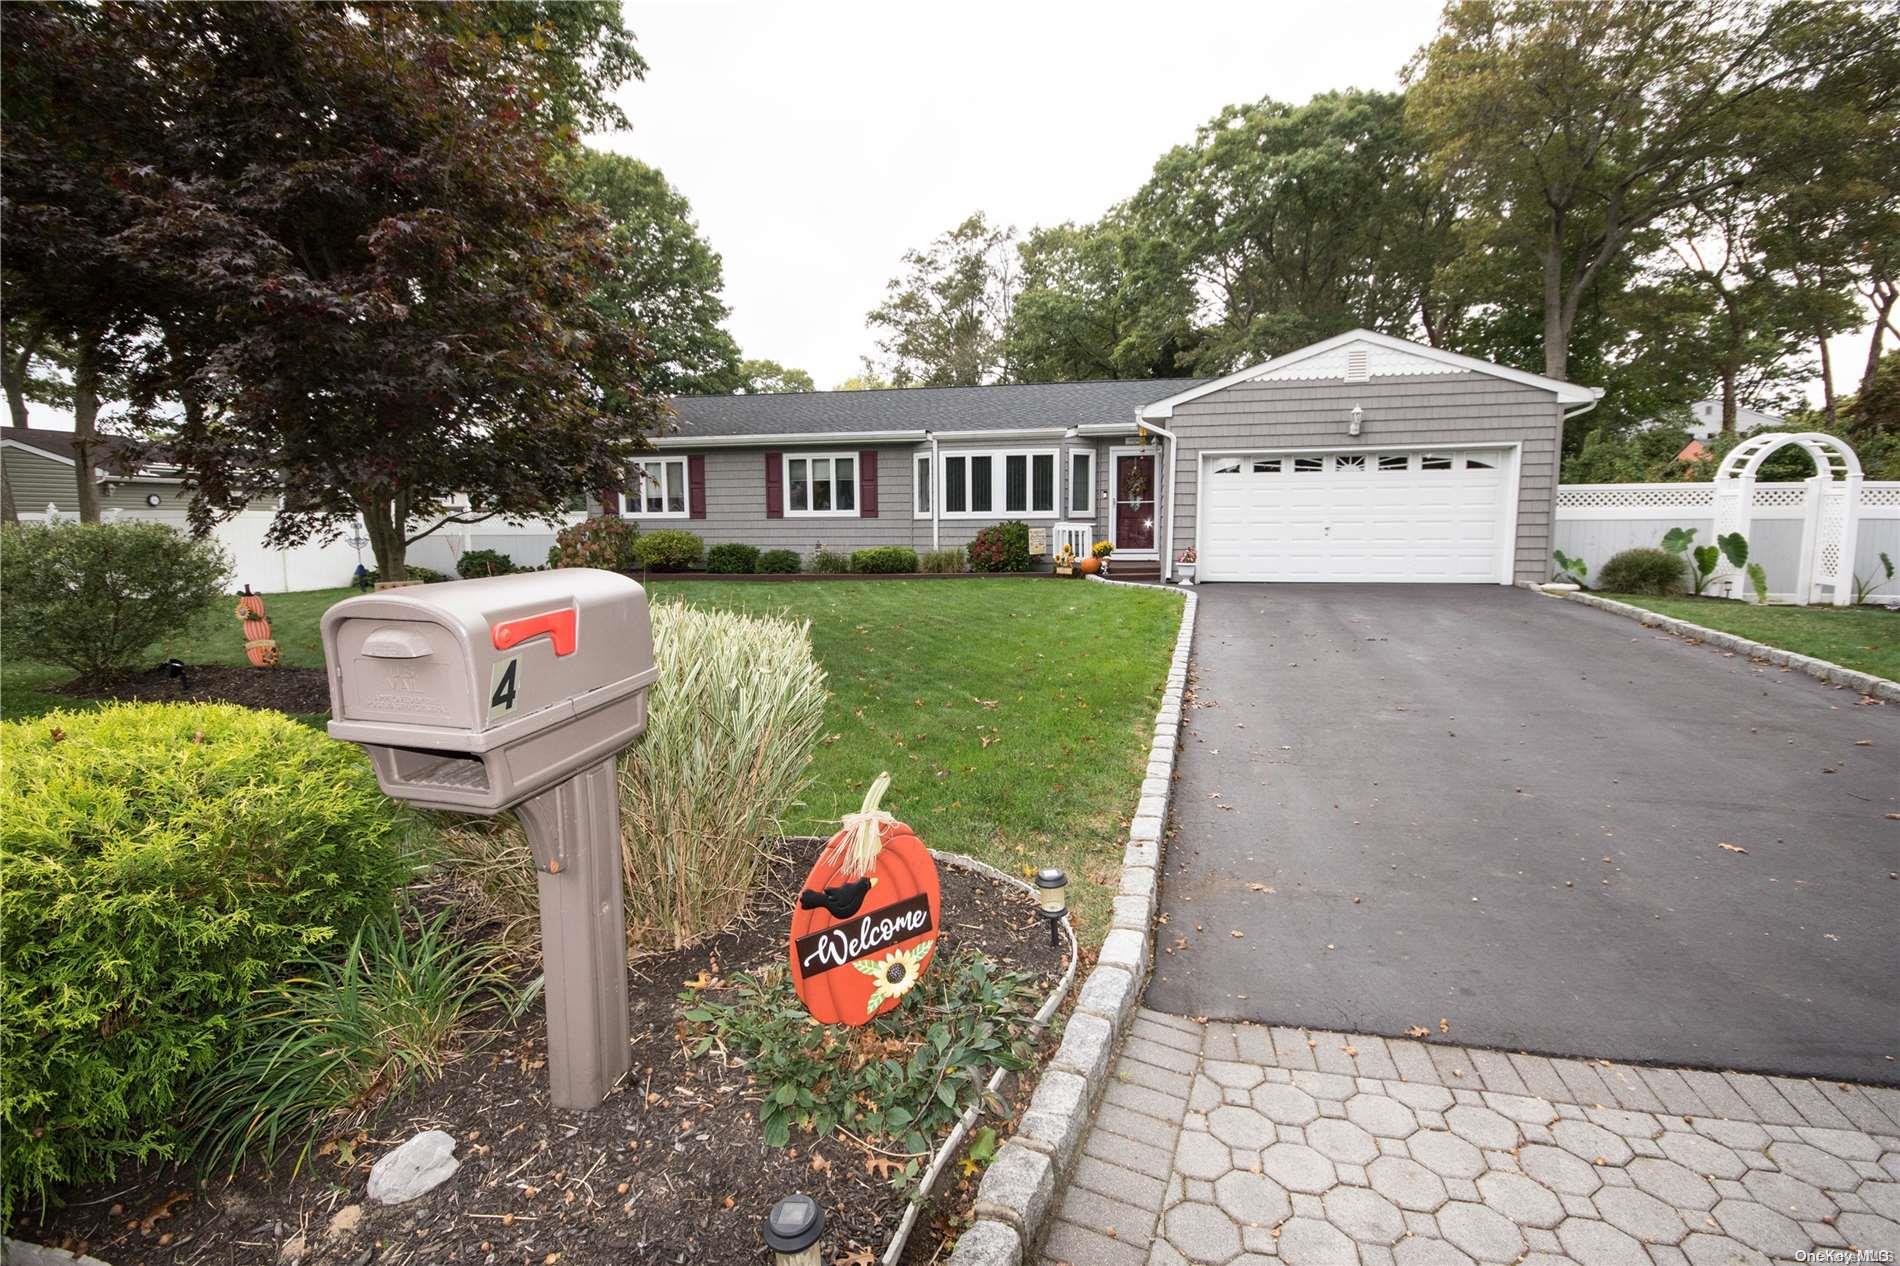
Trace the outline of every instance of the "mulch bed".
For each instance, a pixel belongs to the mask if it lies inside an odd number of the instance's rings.
[[[325,669],[281,666],[273,668],[220,665],[188,666],[182,679],[173,676],[164,665],[122,677],[106,679],[82,677],[54,689],[56,693],[87,699],[147,702],[222,702],[294,714],[329,713],[330,700]]]
[[[678,1036],[677,993],[687,981],[783,962],[791,901],[819,844],[791,840],[794,857],[777,867],[740,926],[697,948],[637,960],[630,975],[633,1047],[631,1075],[591,1114],[556,1110],[548,1102],[544,1011],[538,1002],[515,1024],[459,1058],[436,1083],[413,1087],[379,1107],[343,1151],[331,1145],[297,1177],[246,1170],[230,1183],[167,1165],[123,1172],[117,1182],[74,1191],[41,1225],[22,1224],[13,1234],[127,1264],[366,1266],[370,1263],[745,1263],[769,1260],[759,1237],[759,1221],[776,1200],[796,1190],[813,1195],[827,1210],[825,1262],[873,1266],[905,1213],[905,1198],[865,1166],[869,1152],[839,1135],[820,1141],[795,1134],[790,1149],[772,1149],[761,1143],[745,1067],[689,1057]],[[1034,972],[1044,997],[1061,974],[1063,951],[1050,948],[1032,897],[1009,885],[942,865],[943,954],[975,946],[1000,970]],[[373,1160],[423,1129],[454,1134],[463,1166],[446,1184],[410,1203],[389,1208],[367,1203],[364,1186]],[[931,1217],[920,1219],[904,1261],[931,1262],[955,1212],[968,1209],[976,1178],[954,1166],[940,1183]],[[1019,1111],[1028,1087],[1018,1083],[1008,1097]],[[454,900],[440,889],[424,895],[425,905]]]

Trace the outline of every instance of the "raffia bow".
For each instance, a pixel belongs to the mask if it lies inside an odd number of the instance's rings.
[[[878,807],[891,782],[890,774],[886,770],[872,782],[859,811],[845,814],[841,819],[842,830],[827,850],[827,856],[849,881],[861,878],[874,867],[882,846],[882,827],[895,823],[894,815]]]

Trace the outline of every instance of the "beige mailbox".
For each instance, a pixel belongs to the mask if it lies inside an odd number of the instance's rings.
[[[344,600],[325,612],[321,626],[332,704],[331,737],[362,744],[387,795],[429,808],[488,815],[514,808],[526,830],[538,873],[552,1090],[559,1107],[593,1108],[630,1065],[625,942],[615,757],[645,730],[647,691],[657,675],[646,596],[639,584],[617,573],[588,569],[562,570],[410,587]]]

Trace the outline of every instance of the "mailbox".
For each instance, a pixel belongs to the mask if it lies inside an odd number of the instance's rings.
[[[561,570],[409,587],[343,600],[324,613],[321,627],[332,706],[329,735],[364,746],[386,795],[428,808],[488,815],[515,808],[527,834],[538,875],[548,1018],[550,1077],[557,1106],[595,1107],[630,1064],[616,757],[645,730],[648,689],[657,676],[646,595],[640,585],[620,574],[590,569]]]

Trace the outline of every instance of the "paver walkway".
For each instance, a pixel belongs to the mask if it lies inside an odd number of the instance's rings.
[[[1042,1266],[1179,1266],[1183,1263],[1400,1266],[1434,1263],[1629,1264],[1636,1266],[1787,1261],[1815,1248],[1900,1253],[1900,1090],[1833,1082],[1535,1057],[1370,1036],[1186,1019],[1144,1009],[1137,1015],[1042,1249]]]

